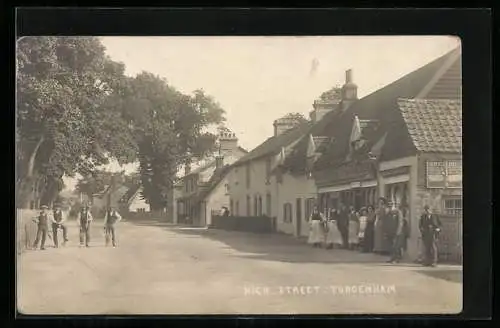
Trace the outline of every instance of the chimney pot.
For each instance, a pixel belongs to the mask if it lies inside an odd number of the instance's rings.
[[[346,84],[352,83],[352,69],[348,69],[346,72]]]

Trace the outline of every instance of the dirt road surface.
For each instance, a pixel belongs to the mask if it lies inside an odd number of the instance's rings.
[[[255,234],[168,226],[154,221],[122,222],[117,228],[118,248],[105,247],[101,221],[94,223],[90,248],[78,248],[78,231],[73,222],[69,223],[69,244],[61,248],[48,247],[45,251],[26,251],[18,258],[17,291],[19,312],[26,314],[264,314],[441,313],[457,313],[461,311],[462,299],[461,267],[443,265],[436,268],[425,268],[410,264],[385,264],[386,258],[377,255],[341,250],[314,249],[288,236]]]

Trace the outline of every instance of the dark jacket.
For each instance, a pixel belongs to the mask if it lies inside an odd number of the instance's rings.
[[[337,225],[339,229],[347,229],[349,225],[349,214],[347,210],[340,210],[337,216]]]
[[[437,229],[441,229],[441,222],[438,216],[434,214],[430,213],[430,214],[425,213],[421,215],[419,222],[419,228],[421,233],[423,237],[437,237]]]

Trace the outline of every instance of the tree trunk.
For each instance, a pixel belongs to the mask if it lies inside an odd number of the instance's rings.
[[[43,135],[39,138],[39,139],[36,145],[31,154],[29,159],[28,164],[26,175],[27,178],[31,178],[33,175],[35,163],[36,156],[40,147],[44,141],[45,139]]]
[[[22,208],[29,208],[32,191],[35,184],[36,180],[34,176],[35,168],[35,162],[37,154],[41,146],[45,139],[43,134],[39,139],[32,152],[30,155],[24,176],[21,174],[20,182],[18,186],[18,206]]]

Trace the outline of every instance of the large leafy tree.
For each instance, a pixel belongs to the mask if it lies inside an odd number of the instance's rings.
[[[214,147],[215,136],[207,132],[206,128],[223,121],[224,111],[216,101],[201,90],[197,90],[191,95],[183,94],[173,88],[163,79],[150,73],[143,72],[130,81],[130,88],[127,97],[123,98],[126,113],[133,126],[134,133],[138,146],[141,182],[143,187],[143,196],[149,203],[153,211],[163,209],[166,205],[167,194],[172,188],[177,170],[183,164],[188,164],[193,157],[202,157]]]
[[[136,144],[129,127],[129,122],[122,113],[122,99],[128,87],[128,82],[124,75],[124,65],[110,60],[105,54],[103,46],[96,37],[23,37],[17,41],[17,181],[18,199],[23,207],[29,199],[29,194],[34,187],[42,192],[42,202],[49,202],[55,199],[62,186],[63,175],[72,176],[77,172],[86,175],[91,172],[98,166],[107,163],[110,157],[115,157],[121,164],[134,160],[136,152]]]

